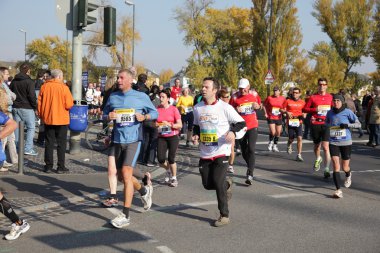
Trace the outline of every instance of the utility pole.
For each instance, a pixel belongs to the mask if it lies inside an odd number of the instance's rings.
[[[269,26],[270,24],[269,31],[269,39],[268,60],[268,72],[272,71],[271,70],[271,66],[272,48],[272,18],[273,10],[272,1],[274,0],[270,0],[270,11]],[[267,84],[267,97],[270,96],[270,84]]]

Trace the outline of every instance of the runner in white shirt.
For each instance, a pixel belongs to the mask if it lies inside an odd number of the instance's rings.
[[[199,147],[201,152],[199,164],[199,168],[202,179],[202,183],[205,189],[210,190],[216,190],[218,204],[218,208],[220,212],[220,217],[215,221],[214,226],[219,227],[230,223],[228,205],[228,201],[231,197],[232,180],[230,178],[226,179],[229,157],[231,153],[231,144],[234,140],[237,132],[241,130],[245,127],[245,121],[235,110],[232,106],[222,101],[217,99],[218,85],[217,81],[213,77],[208,77],[203,80],[202,92],[203,100],[194,107],[194,123],[193,142],[201,141]]]

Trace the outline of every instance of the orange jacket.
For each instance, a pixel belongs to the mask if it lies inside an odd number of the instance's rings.
[[[44,83],[41,87],[38,98],[38,113],[43,122],[47,125],[68,125],[70,121],[69,116],[69,110],[73,105],[73,98],[69,89],[65,84],[55,78]]]

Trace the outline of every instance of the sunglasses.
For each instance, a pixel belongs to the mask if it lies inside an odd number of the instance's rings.
[[[293,94],[300,94],[300,92],[293,92]]]
[[[228,96],[222,96],[222,98],[231,98]]]
[[[327,83],[320,83],[317,85],[322,86],[327,86]]]

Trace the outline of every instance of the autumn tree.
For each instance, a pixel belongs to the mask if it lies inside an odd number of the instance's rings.
[[[315,11],[312,14],[318,21],[323,30],[330,38],[335,49],[339,56],[346,64],[343,81],[346,81],[349,73],[353,66],[361,63],[361,57],[369,55],[369,40],[374,28],[372,20],[373,12],[374,0],[358,0],[354,1],[350,0],[342,0],[338,1],[328,0],[317,0],[314,4]]]
[[[36,39],[27,44],[26,54],[28,55],[29,61],[31,65],[34,70],[45,68],[46,69],[60,69],[63,71],[65,78],[71,79],[72,72],[72,68],[71,64],[72,60],[72,51],[69,42],[61,40],[58,36],[46,36],[41,39]],[[67,59],[69,64],[66,65]]]
[[[164,69],[166,70],[162,70],[159,75],[160,83],[163,84],[167,83],[169,82],[171,78],[174,74],[173,70],[169,69]]]
[[[380,1],[377,1],[376,6],[376,10],[374,18],[375,24],[374,23],[375,29],[374,27],[374,32],[372,40],[370,44],[370,52],[372,57],[377,65],[377,69],[380,69]]]

